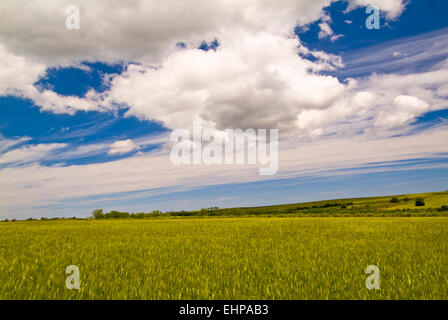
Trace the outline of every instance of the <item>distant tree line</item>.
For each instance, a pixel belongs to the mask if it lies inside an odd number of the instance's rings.
[[[385,210],[380,207],[373,207],[369,205],[361,205],[350,202],[329,202],[318,205],[284,205],[261,207],[219,208],[215,206],[194,211],[169,211],[163,212],[158,210],[154,210],[150,212],[144,212],[132,213],[113,210],[109,212],[103,212],[103,209],[97,209],[92,211],[92,216],[86,219],[139,219],[163,217],[187,217],[218,216],[239,217],[243,216],[288,217],[304,217],[308,216],[312,217],[341,216],[438,216],[448,216],[448,205],[443,205],[439,208],[398,208]],[[424,207],[425,203],[424,198],[415,198],[415,207]],[[70,218],[48,218],[42,217],[39,221],[54,220],[83,219],[74,217]],[[5,219],[1,222],[15,222],[17,219]],[[36,221],[40,219],[28,218],[27,221]],[[411,201],[405,197],[404,201]]]
[[[113,210],[109,212],[104,213],[102,209],[96,209],[92,211],[93,218],[98,219],[105,219],[130,218],[139,219],[156,217],[171,216],[177,216],[200,215],[209,215],[211,212],[219,209],[219,207],[213,206],[214,207],[204,208],[198,211],[187,211],[183,210],[178,212],[172,211],[162,212],[158,210],[154,210],[148,213],[142,212],[136,213],[122,212]]]
[[[102,209],[97,209],[92,212],[93,218],[98,219],[115,219],[119,218],[124,219],[138,219],[159,217],[220,216],[253,216],[257,215],[264,216],[373,216],[371,215],[388,216],[435,215],[439,212],[448,212],[448,206],[443,206],[439,208],[412,209],[407,208],[384,211],[382,208],[377,208],[367,205],[363,206],[357,205],[351,202],[343,203],[330,202],[321,205],[305,206],[293,206],[289,205],[268,207],[259,207],[233,208],[221,209],[217,207],[204,208],[196,211],[174,211],[162,212],[157,210],[147,213],[142,212],[138,213],[121,212],[113,210],[105,214]],[[419,199],[415,199],[417,204]]]
[[[102,209],[96,209],[91,212],[94,219],[109,219],[130,218],[134,218],[138,219],[167,215],[158,210],[153,210],[152,212],[146,213],[143,212],[137,213],[122,212],[113,210],[107,213],[104,213]]]

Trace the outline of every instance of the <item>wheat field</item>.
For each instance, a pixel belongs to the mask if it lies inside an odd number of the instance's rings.
[[[188,219],[104,220],[31,221],[0,223],[0,299],[448,299],[448,218],[328,218],[210,218]],[[380,290],[367,290],[365,268],[369,265],[377,265],[380,271]],[[65,271],[68,265],[77,265],[80,271],[80,290],[68,290],[65,285],[68,275]]]

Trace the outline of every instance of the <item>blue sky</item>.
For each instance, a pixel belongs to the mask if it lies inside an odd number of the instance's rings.
[[[293,7],[285,18],[279,10],[265,26],[258,24],[265,11],[251,21],[233,20],[226,16],[216,16],[218,26],[198,25],[189,33],[180,26],[167,25],[166,30],[147,35],[131,22],[117,22],[117,28],[129,29],[136,42],[118,32],[115,40],[96,35],[94,28],[106,29],[110,22],[105,17],[89,29],[83,21],[83,12],[90,12],[88,2],[78,1],[81,8],[81,33],[85,32],[85,41],[73,31],[64,30],[46,34],[54,26],[26,31],[36,39],[46,36],[51,45],[31,48],[19,37],[0,31],[0,58],[4,57],[8,77],[0,78],[0,188],[5,191],[0,199],[0,217],[87,216],[96,208],[136,211],[197,209],[210,206],[230,207],[290,203],[323,199],[433,191],[448,189],[448,97],[448,25],[445,13],[448,8],[447,1],[393,0],[403,7],[384,5],[379,31],[365,28],[365,7],[356,1],[336,1],[318,10],[305,0],[300,8]],[[234,127],[278,128],[280,133],[279,174],[261,178],[253,167],[240,169],[203,167],[173,168],[169,162],[168,152],[169,132],[184,127],[198,118],[216,129]],[[254,84],[262,78],[271,93],[267,94]],[[319,36],[323,23],[330,28],[331,34]],[[309,8],[310,14],[300,18],[300,11]],[[17,22],[16,30],[27,27]]]

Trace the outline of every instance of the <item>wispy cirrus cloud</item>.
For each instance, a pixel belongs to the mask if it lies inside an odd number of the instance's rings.
[[[448,56],[448,28],[429,32],[415,36],[412,36],[386,42],[353,51],[342,53],[345,64],[344,68],[338,70],[337,75],[341,77],[364,77],[374,73],[382,74],[387,73],[404,74],[428,71],[428,68],[433,68],[435,64],[444,61]]]
[[[191,190],[205,186],[223,185],[294,178],[306,176],[325,177],[333,175],[350,174],[355,167],[358,173],[375,170],[397,170],[392,167],[388,169],[388,162],[429,158],[446,160],[448,132],[446,125],[442,125],[436,128],[404,136],[376,138],[365,135],[342,139],[332,138],[307,142],[290,140],[281,143],[279,153],[279,170],[276,176],[258,176],[258,166],[250,165],[173,165],[169,159],[169,149],[165,148],[155,152],[104,163],[64,166],[43,166],[36,163],[25,166],[4,168],[0,172],[0,211],[7,213],[14,212],[14,208],[33,213],[33,208],[41,205],[71,203],[71,199],[96,196],[103,197],[116,193],[126,193],[130,197],[134,197],[133,193],[145,190],[151,190],[167,194],[176,190]],[[441,163],[428,163],[425,168],[439,168]],[[402,170],[412,168],[413,164],[402,165]]]
[[[14,139],[7,139],[0,135],[0,153],[7,151],[7,150],[23,143],[30,140],[32,138],[26,137],[22,137]]]
[[[63,148],[68,145],[64,143],[53,143],[51,144],[25,145],[7,152],[0,154],[0,165],[7,165],[12,166],[23,165],[29,163],[34,163],[44,158],[54,151],[54,150]]]

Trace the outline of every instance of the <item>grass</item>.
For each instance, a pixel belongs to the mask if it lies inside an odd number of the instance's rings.
[[[0,299],[448,299],[448,217],[406,218],[401,217],[383,218],[261,218],[156,219],[24,221],[11,223],[0,223]],[[377,265],[381,272],[381,290],[369,290],[364,286],[367,275],[363,272],[368,265]],[[77,265],[80,269],[81,282],[79,291],[65,289],[65,270],[68,265]]]

